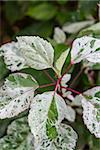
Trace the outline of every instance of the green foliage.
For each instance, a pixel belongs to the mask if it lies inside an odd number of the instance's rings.
[[[27,13],[28,16],[29,14],[29,16],[39,20],[50,20],[51,19],[56,15],[57,11],[56,7],[53,7],[55,6],[48,3],[42,3],[37,6],[31,8],[31,6],[29,9]]]
[[[9,72],[9,71],[6,67],[5,62],[4,64],[3,58],[0,57],[0,71],[2,71],[2,73],[0,73],[0,82],[5,76],[6,78],[6,76]]]
[[[51,22],[47,21],[49,22],[35,22],[34,24],[30,25],[24,29],[23,29],[19,32],[14,35],[15,38],[15,36],[24,35],[38,35],[42,37],[46,38],[50,36],[51,36],[53,28],[53,22],[49,21]]]
[[[28,150],[32,150],[32,144],[30,139],[32,135],[30,133],[27,121],[27,119],[25,116],[24,118],[18,119],[15,120],[17,121],[13,121],[8,127],[7,131],[7,135],[3,137],[5,138],[1,139],[0,140],[0,149],[5,150],[25,150],[23,149]],[[17,131],[17,135],[16,133]],[[20,146],[19,144],[20,142]]]
[[[10,41],[15,40],[16,42],[16,36],[33,36],[30,38],[26,37],[26,39],[19,37],[17,42],[2,46],[0,49],[0,118],[5,119],[0,121],[0,150],[31,150],[35,149],[56,150],[74,150],[72,149],[81,150],[89,149],[92,150],[98,150],[100,146],[100,142],[99,138],[100,134],[99,128],[100,122],[100,77],[100,40],[99,6],[98,8],[99,0],[92,1],[90,0],[85,1],[81,0],[77,1],[63,0],[58,0],[52,1],[48,0],[40,1],[42,0],[22,1],[18,0],[16,1],[5,1],[1,2],[1,28],[2,32],[0,34],[2,36],[1,41],[1,45]],[[73,65],[69,68],[70,61]],[[57,87],[56,92],[54,92],[56,85]],[[75,147],[76,139],[77,141],[76,149]],[[48,40],[44,42],[44,38]],[[42,54],[46,52],[46,55]],[[77,133],[78,135],[78,141],[77,138]],[[80,47],[78,44],[80,42]],[[79,94],[79,96],[75,95]],[[19,117],[19,119],[15,118]]]

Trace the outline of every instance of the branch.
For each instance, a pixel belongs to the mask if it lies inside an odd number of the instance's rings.
[[[43,70],[43,71],[54,84],[55,82],[55,81],[46,70]]]
[[[43,88],[55,85],[55,83],[49,83],[51,84],[46,84],[39,86],[39,88]]]
[[[80,93],[80,92],[73,89],[67,87],[61,86],[61,88],[63,88],[74,93],[78,94],[78,95],[83,93]]]

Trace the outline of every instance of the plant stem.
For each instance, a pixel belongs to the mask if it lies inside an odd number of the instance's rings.
[[[81,93],[80,92],[73,89],[62,86],[60,87],[70,91],[79,95],[79,94],[83,94]]]
[[[55,81],[49,74],[46,70],[43,70],[43,71],[54,84],[55,82]]]
[[[54,97],[55,92],[56,92],[61,81],[63,77],[69,70],[73,64],[74,63],[70,63],[65,72],[62,76],[58,78],[55,88],[53,95]],[[54,67],[51,68],[57,73]],[[59,74],[56,75],[61,76]]]
[[[55,83],[49,83],[51,84],[47,84],[39,86],[39,88],[43,88],[55,85]]]
[[[72,86],[81,74],[82,73],[84,68],[82,68],[78,73],[70,85],[70,88]]]
[[[61,77],[61,75],[57,70],[56,68],[52,66],[52,68],[58,77]]]
[[[58,88],[59,84],[61,80],[61,78],[58,78],[54,91],[53,95],[53,97]]]
[[[68,72],[73,64],[71,63],[70,63],[67,68],[63,75],[62,75],[61,79],[62,79],[64,75]]]

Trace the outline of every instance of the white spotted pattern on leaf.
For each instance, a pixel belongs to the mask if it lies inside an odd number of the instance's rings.
[[[34,149],[34,145],[32,143],[33,139],[33,135],[30,133],[28,124],[27,119],[28,118],[25,117],[18,119],[12,122],[8,127],[7,131],[7,135],[6,135],[2,138],[0,138],[0,150],[2,149],[3,150],[32,150]]]
[[[19,49],[25,60],[27,65],[38,70],[49,68],[51,68],[53,63],[54,54],[54,50],[51,44],[45,40],[39,37],[31,36],[23,36],[21,37],[17,37]]]
[[[96,87],[95,87],[91,89],[90,89],[83,93],[83,97],[82,95],[79,96],[82,103],[83,111],[83,116],[84,122],[91,133],[95,135],[98,138],[100,138],[100,87],[98,86]]]
[[[31,102],[34,96],[34,90],[38,88],[38,84],[37,83],[31,75],[29,75],[21,73],[14,73],[16,74],[11,74],[6,80],[4,83],[4,84],[0,89],[0,118],[2,119],[6,118],[10,118],[16,116],[20,113],[29,108]]]
[[[6,65],[9,70],[13,71],[20,70],[26,67],[26,63],[25,60],[21,55],[18,48],[18,43],[16,42],[12,42],[10,43],[9,43],[2,45],[0,49],[2,52],[1,54],[4,56],[4,60]]]
[[[98,39],[86,36],[80,38],[78,38],[73,42],[72,46],[71,55],[71,59],[74,64],[77,63],[78,63],[83,60],[85,59],[91,62],[96,62],[94,63],[100,62],[100,40]]]
[[[69,121],[73,121],[74,119],[74,117],[70,116],[70,109],[65,103],[61,96],[59,96],[56,92],[54,96],[53,95],[54,90],[53,92],[46,92],[42,94],[40,94],[34,97],[29,114],[28,121],[29,119],[29,124],[32,132],[35,138],[35,144],[36,150],[42,149],[49,150],[57,149],[59,146],[59,149],[63,149],[61,148],[62,146],[65,148],[69,150],[72,150],[75,146],[77,135],[74,130],[70,127],[66,125],[62,125],[61,122],[64,118],[68,119]],[[70,137],[68,134],[66,128],[70,128]],[[68,139],[69,137],[69,140],[65,140]],[[74,135],[74,136],[71,135],[75,134]],[[60,142],[57,141],[59,140]],[[65,132],[66,130],[66,134]]]

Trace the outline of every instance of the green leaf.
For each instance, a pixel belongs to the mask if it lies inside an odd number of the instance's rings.
[[[92,135],[90,135],[89,140],[89,145],[91,150],[95,150],[93,149],[98,150],[100,146],[100,138],[98,139],[96,138]]]
[[[83,93],[83,95],[79,96],[82,103],[83,111],[83,116],[84,122],[91,133],[95,135],[97,137],[95,138],[100,138],[100,86],[96,86],[98,87],[95,87],[91,89],[90,89]]]
[[[7,19],[7,21],[8,21],[12,24],[18,20],[23,19],[21,18],[25,16],[25,14],[27,3],[26,2],[22,3],[22,4],[17,1],[6,1],[4,5],[5,14]]]
[[[25,79],[24,76],[20,76],[23,74],[18,74],[20,75],[16,74],[14,75],[10,75],[7,79],[12,82],[14,83],[12,84],[18,84],[19,86],[26,87],[33,87],[34,86],[35,88],[35,83],[37,87],[37,82],[36,84],[34,80],[33,82],[33,79],[29,74]]]
[[[5,76],[8,75],[9,71],[6,67],[6,66],[2,57],[0,57],[0,82],[3,78],[4,79]]]
[[[42,94],[35,96],[31,105],[31,107],[28,118],[31,131],[34,135],[35,139],[35,148],[42,149],[40,148],[44,148],[47,150],[52,149],[56,149],[61,147],[61,144],[67,150],[73,149],[75,146],[75,142],[77,138],[77,136],[74,130],[69,126],[62,124],[61,123],[64,118],[68,119],[69,121],[73,121],[73,117],[69,114],[72,113],[70,107],[66,105],[63,99],[59,95],[55,93],[54,97],[53,94],[55,92],[46,92]],[[70,144],[70,147],[68,147],[68,144]],[[59,139],[59,143],[58,141]]]
[[[29,129],[27,121],[27,118],[25,117],[23,118],[21,118],[14,121],[8,126],[7,135],[0,139],[0,149],[5,150],[33,150],[34,147],[33,147],[32,143],[33,137],[30,132]]]
[[[49,3],[42,3],[33,7],[30,7],[27,13],[28,16],[29,14],[29,16],[39,20],[49,20],[53,18],[56,14],[57,12],[57,8],[53,5]]]
[[[28,26],[25,28],[21,30],[14,35],[14,39],[16,36],[20,36],[24,35],[25,36],[26,35],[31,36],[29,35],[33,35],[37,36],[35,35],[46,38],[52,35],[53,27],[53,22],[49,21],[47,22],[36,22],[33,24],[29,26]]]
[[[55,80],[56,82],[56,79],[54,71],[52,69],[44,70],[37,70],[30,68],[25,69],[21,70],[21,72],[29,74],[33,76],[39,84],[39,86],[46,85],[47,84],[51,84],[52,81],[51,80],[48,76],[48,75],[52,77],[54,81]],[[50,86],[50,87],[39,88],[39,92],[44,92],[50,90],[54,90],[54,86]]]
[[[94,15],[94,14],[96,11],[97,4],[99,3],[99,0],[92,1],[90,0],[85,1],[81,0],[79,0],[79,4],[78,5],[80,9],[80,13],[83,15],[85,16],[83,17],[86,17]],[[86,9],[87,8],[89,9]]]
[[[58,4],[62,5],[67,4],[65,3],[69,0],[62,0],[64,1],[58,0],[57,1]]]
[[[16,74],[11,74],[6,80],[4,83],[4,84],[0,89],[0,119],[9,118],[16,116],[20,113],[29,108],[31,102],[34,96],[34,92],[38,87],[38,85],[34,78],[30,75],[19,73],[14,73]]]

